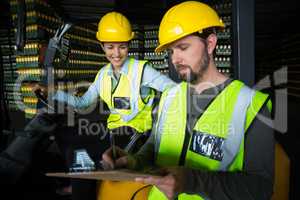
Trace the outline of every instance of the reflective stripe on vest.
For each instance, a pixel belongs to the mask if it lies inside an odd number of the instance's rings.
[[[243,139],[245,127],[246,116],[247,110],[250,104],[255,91],[251,89],[244,85],[241,89],[238,96],[234,109],[231,122],[230,122],[234,128],[230,128],[228,133],[229,137],[225,140],[223,147],[222,145],[222,150],[224,153],[223,158],[220,164],[219,170],[222,171],[227,171],[229,166],[233,161],[237,154],[239,150],[240,145]]]
[[[152,118],[151,116],[152,106],[154,98],[154,94],[153,90],[150,90],[150,94],[146,97],[145,102],[144,102],[140,95],[140,87],[144,65],[147,61],[139,61],[129,57],[128,71],[128,75],[121,74],[118,84],[113,92],[112,90],[111,77],[107,74],[111,66],[110,64],[105,67],[100,83],[102,87],[101,86],[100,92],[100,96],[107,104],[109,108],[111,113],[108,119],[108,128],[112,129],[117,128],[121,126],[129,126],[135,128],[139,132],[144,132],[152,128]],[[115,104],[119,102],[122,105],[127,106],[122,108]]]
[[[249,126],[254,118],[249,121],[249,106],[252,100],[258,104],[255,107],[255,116],[263,105],[267,98],[265,94],[252,90],[239,81],[233,81],[216,97],[197,122],[194,128],[194,132],[199,133],[199,140],[204,139],[217,142],[221,150],[213,152],[211,147],[215,143],[204,142],[196,145],[204,145],[199,147],[205,150],[203,154],[191,150],[192,138],[189,142],[188,150],[186,156],[185,167],[197,169],[202,169],[212,171],[235,171],[242,170],[243,164],[243,147],[244,143],[243,138],[245,131]],[[177,166],[179,162],[179,158],[181,154],[185,134],[187,110],[186,109],[187,101],[186,103],[187,83],[182,83],[176,87],[170,90],[162,96],[159,111],[159,123],[156,128],[155,135],[156,142],[155,150],[158,154],[156,164],[160,166]],[[154,186],[149,195],[149,199],[166,199],[162,193]],[[204,199],[198,195],[194,195],[180,194],[179,199]],[[214,153],[218,154],[220,159],[215,160],[216,155]]]

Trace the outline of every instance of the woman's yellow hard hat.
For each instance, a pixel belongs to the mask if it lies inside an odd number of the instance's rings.
[[[129,21],[123,14],[116,12],[109,12],[102,17],[98,25],[98,31],[96,34],[97,39],[101,42],[127,42],[131,40],[134,36],[134,32],[132,30],[131,25]]]

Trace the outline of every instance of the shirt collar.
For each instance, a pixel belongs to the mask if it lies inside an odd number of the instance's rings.
[[[129,57],[127,57],[121,68],[120,73],[126,75],[128,74]],[[113,70],[111,62],[109,65],[108,74],[108,75],[112,77],[113,75]]]

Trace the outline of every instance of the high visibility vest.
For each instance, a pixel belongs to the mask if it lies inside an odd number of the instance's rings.
[[[108,74],[109,69],[111,68],[111,64],[106,65],[103,70],[99,72],[96,78],[100,77],[100,96],[108,106],[111,113],[107,120],[108,128],[111,129],[117,128],[123,126],[128,126],[133,128],[140,133],[146,132],[152,128],[152,106],[154,98],[155,93],[153,89],[150,90],[150,94],[145,98],[141,98],[140,91],[141,84],[144,66],[147,61],[140,61],[133,58],[129,58],[128,67],[128,74],[121,74],[119,80],[118,84],[112,92],[112,82],[111,78]]]
[[[159,110],[159,116],[155,134],[155,150],[157,154],[156,163],[159,166],[175,166],[182,165],[188,168],[210,171],[242,171],[243,167],[244,153],[244,135],[257,114],[263,106],[265,102],[268,102],[268,108],[271,109],[271,103],[268,99],[268,95],[262,93],[249,88],[239,81],[233,81],[213,100],[196,123],[191,132],[193,134],[186,133],[187,115],[187,83],[184,82],[164,93],[161,99]],[[159,189],[154,186],[150,191],[148,199],[159,200],[167,199],[163,193]],[[178,196],[178,200],[190,199],[206,199],[200,196],[201,194],[190,195],[183,193]],[[189,143],[183,148],[185,139]]]

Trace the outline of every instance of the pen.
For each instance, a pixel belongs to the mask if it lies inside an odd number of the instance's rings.
[[[111,130],[110,133],[110,139],[112,150],[112,158],[114,162],[117,157],[116,152],[115,141],[115,137],[113,132]]]

